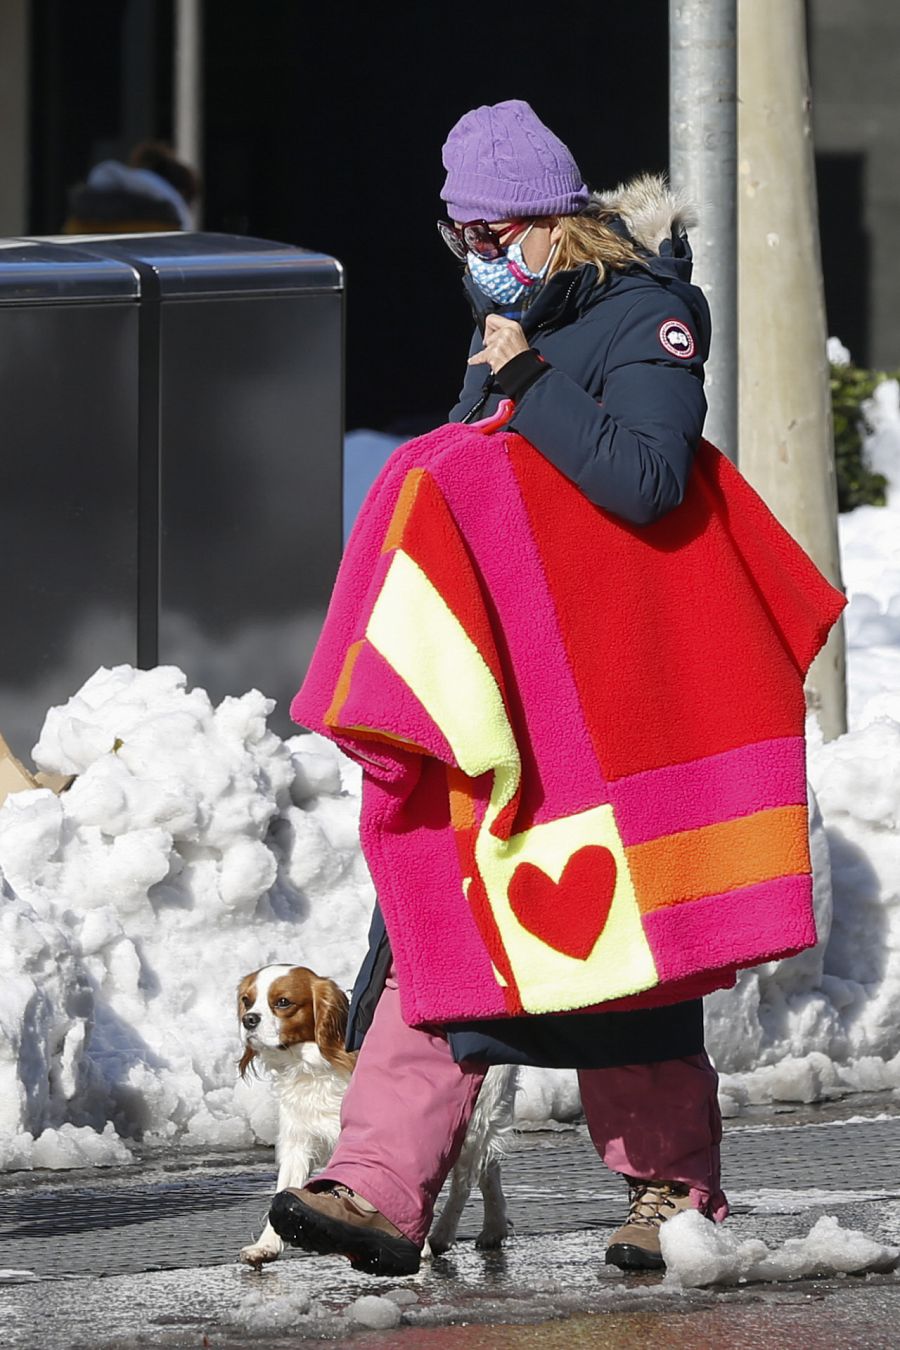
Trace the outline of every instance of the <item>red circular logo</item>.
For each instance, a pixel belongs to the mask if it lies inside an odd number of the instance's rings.
[[[678,319],[670,318],[661,324],[658,333],[660,343],[667,352],[681,359],[690,359],[695,354],[696,346],[694,337],[687,325]]]

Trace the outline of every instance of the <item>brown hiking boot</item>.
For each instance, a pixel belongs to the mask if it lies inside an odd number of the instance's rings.
[[[607,1247],[605,1261],[624,1270],[643,1270],[664,1269],[665,1265],[661,1252],[659,1233],[661,1224],[683,1210],[691,1208],[688,1186],[661,1180],[626,1178],[629,1186],[629,1216],[625,1224],[614,1233]]]
[[[420,1263],[420,1249],[371,1204],[348,1187],[338,1183],[331,1183],[321,1190],[285,1189],[274,1196],[268,1219],[278,1235],[288,1244],[321,1254],[338,1254],[346,1256],[355,1268],[372,1274],[394,1276],[417,1273]]]

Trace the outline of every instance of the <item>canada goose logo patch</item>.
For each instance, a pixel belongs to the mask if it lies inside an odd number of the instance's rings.
[[[688,326],[678,319],[670,318],[663,322],[658,331],[659,340],[664,349],[671,354],[682,359],[690,359],[696,352],[696,342]]]

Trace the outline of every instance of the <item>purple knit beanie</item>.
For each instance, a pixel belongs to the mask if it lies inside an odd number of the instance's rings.
[[[526,101],[510,100],[490,106],[484,105],[465,114],[452,129],[443,147],[442,160],[448,174],[441,193],[451,219],[463,222],[478,219],[491,221],[526,217],[575,214],[587,204],[590,193],[568,148],[543,124]]]

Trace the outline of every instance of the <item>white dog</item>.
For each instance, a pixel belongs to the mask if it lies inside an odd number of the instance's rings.
[[[278,1099],[279,1118],[276,1154],[279,1166],[277,1190],[303,1187],[311,1174],[328,1161],[339,1135],[341,1102],[357,1057],[344,1049],[348,1007],[346,996],[335,983],[301,966],[269,965],[242,978],[238,988],[238,1010],[244,1051],[238,1066],[242,1077],[256,1060],[269,1072]],[[454,1243],[461,1214],[476,1181],[484,1199],[484,1223],[475,1245],[483,1249],[497,1248],[511,1232],[500,1176],[502,1137],[512,1125],[515,1069],[497,1065],[488,1071],[458,1160],[452,1172],[449,1198],[431,1231],[424,1254],[441,1254]],[[240,1260],[257,1268],[278,1258],[284,1244],[268,1222],[258,1240],[240,1250]]]

